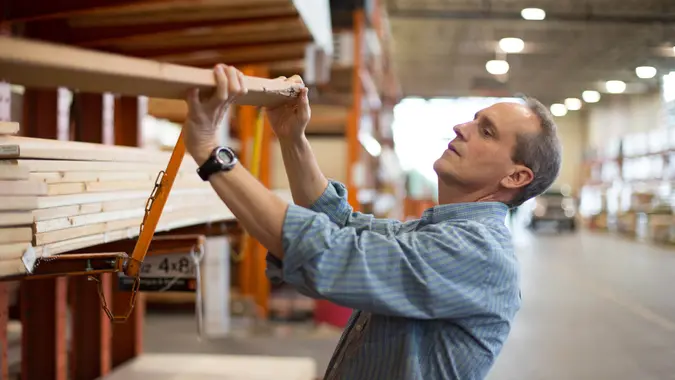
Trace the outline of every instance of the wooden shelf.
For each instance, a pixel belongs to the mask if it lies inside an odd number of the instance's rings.
[[[2,16],[5,23],[22,25],[26,37],[126,55],[194,66],[209,66],[221,62],[236,65],[245,65],[303,59],[305,55],[305,44],[314,43],[327,52],[332,52],[332,41],[329,4],[327,0],[230,0],[222,1],[210,0],[197,2],[189,0],[122,1],[104,0],[93,3],[72,0],[50,3],[38,0],[10,0],[11,5]]]

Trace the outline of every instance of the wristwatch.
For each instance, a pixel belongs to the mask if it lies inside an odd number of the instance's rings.
[[[198,175],[205,181],[207,181],[211,175],[217,172],[232,170],[238,161],[234,151],[227,147],[221,146],[215,148],[211,153],[209,157],[197,170]]]

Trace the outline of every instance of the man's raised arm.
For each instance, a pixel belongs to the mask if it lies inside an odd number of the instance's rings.
[[[309,209],[319,198],[324,192],[328,185],[328,181],[321,171],[316,158],[307,139],[304,135],[288,139],[279,139],[284,164],[289,182],[292,195],[295,204]]]
[[[293,198],[295,204],[308,208],[320,197],[328,185],[328,181],[322,173],[309,143],[305,135],[305,129],[310,120],[311,112],[308,99],[307,89],[303,89],[298,98],[291,102],[272,108],[267,108],[266,112],[272,128],[279,140],[283,159]],[[302,83],[302,79],[296,75],[286,80]]]

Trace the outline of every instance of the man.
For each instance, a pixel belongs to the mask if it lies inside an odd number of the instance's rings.
[[[474,120],[454,127],[457,136],[434,164],[439,180],[439,205],[425,211],[420,219],[404,223],[354,212],[347,202],[345,187],[324,177],[303,133],[311,115],[305,88],[297,99],[267,111],[270,123],[279,139],[295,205],[289,205],[263,186],[239,164],[222,165],[220,170],[208,169],[214,149],[229,163],[233,155],[228,150],[216,149],[216,125],[224,110],[237,96],[246,93],[241,73],[232,67],[218,66],[215,70],[218,86],[217,95],[201,102],[196,91],[189,96],[189,117],[185,130],[187,150],[201,167],[201,172],[246,229],[268,249],[268,275],[275,281],[284,280],[306,294],[355,309],[323,379],[375,380],[416,379],[484,379],[509,334],[511,323],[520,306],[519,269],[505,222],[507,210],[539,194],[551,185],[559,172],[561,149],[552,118],[545,107],[532,99],[525,105],[514,103],[499,103],[478,112]]]

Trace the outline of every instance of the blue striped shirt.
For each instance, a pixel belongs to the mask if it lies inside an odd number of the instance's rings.
[[[268,254],[267,276],[274,282],[283,281],[296,287],[301,293],[355,309],[334,353],[324,379],[375,380],[451,379],[476,380],[485,378],[509,334],[512,320],[520,307],[519,268],[505,220],[508,206],[497,202],[485,202],[439,205],[426,210],[420,219],[404,223],[355,212],[347,202],[346,189],[342,184],[333,181],[310,209],[290,204],[283,226],[283,245],[285,256],[282,262]]]

